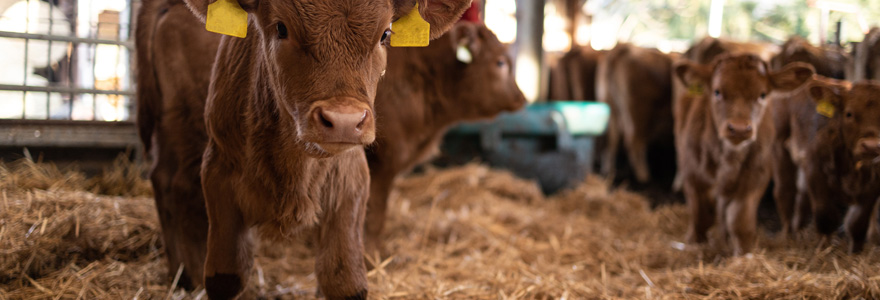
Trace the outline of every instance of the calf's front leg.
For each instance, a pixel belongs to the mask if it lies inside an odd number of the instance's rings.
[[[773,190],[776,205],[782,228],[780,232],[782,236],[787,238],[790,234],[794,233],[798,227],[793,224],[795,219],[802,218],[796,209],[797,185],[797,167],[794,163],[790,154],[782,142],[777,142],[773,149],[774,153],[773,159],[774,169],[773,167],[774,192]]]
[[[839,189],[832,190],[828,183],[827,177],[819,170],[807,168],[806,172],[808,195],[816,228],[819,234],[823,236],[823,240],[827,240],[831,234],[835,232],[841,223],[841,215],[835,203],[841,203],[847,199]]]
[[[794,231],[802,230],[809,225],[811,213],[811,201],[808,190],[804,172],[798,172],[798,188],[795,205],[795,213],[792,220],[792,227]]]
[[[877,198],[874,196],[866,196],[862,195],[856,199],[855,203],[850,206],[844,222],[846,231],[850,241],[849,253],[853,254],[862,252],[866,240],[873,207]]]
[[[337,200],[343,202],[336,208],[327,208],[321,224],[316,262],[316,272],[320,289],[324,296],[328,299],[344,299],[348,300],[361,299],[367,299],[367,286],[363,247],[363,234],[366,200],[363,196],[348,199],[342,198]]]
[[[750,253],[756,244],[757,208],[760,201],[760,196],[750,196],[746,198],[730,201],[725,211],[726,225],[731,234],[733,247],[733,253],[737,256]]]
[[[204,272],[205,280],[205,287],[208,297],[213,300],[224,299],[235,299],[245,288],[253,264],[251,239],[248,228],[235,200],[234,184],[226,171],[216,167],[213,161],[206,161],[203,170],[203,186],[209,220],[208,239],[208,246]]]
[[[712,206],[711,187],[703,182],[701,182],[687,174],[683,173],[684,183],[683,187],[691,218],[686,239],[690,243],[703,243],[707,242],[708,238],[707,234],[715,219],[715,214]]]
[[[395,173],[380,170],[379,172],[372,172],[371,176],[370,197],[367,206],[365,230],[366,239],[365,243],[366,255],[371,257],[377,254],[383,257],[386,255],[382,237],[387,217],[387,206],[388,200],[393,184]]]

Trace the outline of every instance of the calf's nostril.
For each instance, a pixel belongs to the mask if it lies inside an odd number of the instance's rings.
[[[362,115],[358,124],[356,125],[356,129],[362,129],[362,128],[365,124],[367,120],[368,115],[368,111],[365,110]]]
[[[317,117],[319,122],[325,127],[329,128],[333,128],[333,124],[325,115],[323,111],[319,110],[317,113]]]

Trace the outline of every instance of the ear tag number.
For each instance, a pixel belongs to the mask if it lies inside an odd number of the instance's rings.
[[[835,109],[834,107],[829,100],[825,99],[821,99],[817,104],[816,109],[817,113],[824,116],[828,118],[832,118],[834,115]]]
[[[457,47],[456,52],[456,56],[457,60],[461,62],[466,64],[470,64],[473,60],[472,54],[468,47],[467,48],[466,44],[462,43]]]
[[[247,12],[244,11],[236,0],[218,0],[208,6],[206,25],[208,31],[241,38],[246,37],[247,31]]]
[[[415,7],[407,14],[391,24],[394,32],[390,37],[390,45],[393,47],[425,47],[429,45],[430,37],[430,24],[423,19],[419,13],[419,6],[417,2]]]

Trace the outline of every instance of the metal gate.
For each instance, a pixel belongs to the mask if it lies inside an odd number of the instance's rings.
[[[133,126],[134,94],[132,60],[134,56],[133,27],[134,13],[139,2],[131,0],[0,0],[0,146],[112,147],[127,147],[137,144],[137,136]]]

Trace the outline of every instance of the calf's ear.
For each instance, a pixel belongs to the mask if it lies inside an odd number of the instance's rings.
[[[452,27],[452,28],[447,34],[452,44],[450,46],[457,51],[459,51],[461,47],[465,47],[470,54],[475,55],[479,52],[482,44],[475,24],[468,22],[461,22]]]
[[[206,20],[207,15],[208,5],[213,3],[217,1],[228,1],[226,0],[184,0],[187,6],[194,15],[200,20],[204,23]],[[258,4],[259,0],[227,0],[230,1],[235,2],[244,10],[249,13],[253,12],[256,8]]]
[[[430,25],[430,38],[435,39],[447,32],[459,19],[463,13],[471,4],[472,0],[393,0],[394,8],[394,21],[410,12],[418,2],[419,6],[419,12],[423,19],[427,21]]]
[[[825,102],[829,103],[837,109],[842,109],[843,95],[848,89],[847,84],[840,84],[818,80],[812,80],[808,83],[809,93],[812,100],[818,104]]]
[[[774,90],[788,91],[793,90],[801,86],[815,74],[815,70],[813,66],[809,64],[801,62],[794,62],[786,65],[780,70],[770,74],[770,80]]]
[[[692,90],[698,90],[702,91],[707,90],[710,85],[711,81],[712,70],[709,66],[688,61],[683,61],[675,64],[674,71],[677,78],[687,87]]]

